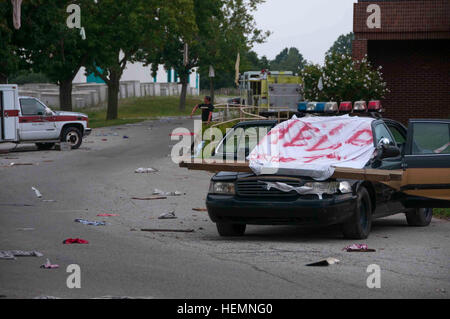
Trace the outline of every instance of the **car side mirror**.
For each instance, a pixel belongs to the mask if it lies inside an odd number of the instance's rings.
[[[381,151],[380,158],[380,159],[391,158],[400,156],[401,154],[400,148],[396,146],[392,145],[384,145],[378,149]]]

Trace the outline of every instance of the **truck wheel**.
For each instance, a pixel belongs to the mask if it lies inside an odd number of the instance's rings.
[[[366,239],[369,235],[371,229],[372,219],[372,213],[371,202],[369,194],[365,187],[361,187],[357,195],[357,206],[353,215],[347,222],[342,225],[342,230],[345,238],[352,239]]]
[[[413,209],[406,213],[406,217],[408,225],[411,226],[420,227],[424,227],[428,226],[431,222],[433,214],[433,210],[430,208],[416,208],[418,209]]]
[[[81,146],[82,142],[82,135],[79,129],[75,127],[68,127],[64,129],[61,140],[62,142],[66,142],[70,144],[72,149],[77,149]]]
[[[38,150],[49,150],[53,148],[55,144],[56,143],[35,143],[36,147],[37,145]]]
[[[242,224],[222,223],[216,223],[217,229],[220,236],[224,237],[243,236],[245,232],[246,228],[246,224]]]

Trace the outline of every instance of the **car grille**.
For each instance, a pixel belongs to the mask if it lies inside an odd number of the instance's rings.
[[[271,197],[281,197],[286,198],[299,196],[297,192],[293,191],[287,193],[273,188],[267,191],[266,185],[263,181],[275,183],[276,182],[281,182],[290,185],[294,187],[299,187],[303,185],[302,181],[288,180],[269,180],[263,179],[265,181],[248,179],[248,180],[243,179],[236,182],[236,192],[238,196],[245,197],[262,197],[266,198]]]

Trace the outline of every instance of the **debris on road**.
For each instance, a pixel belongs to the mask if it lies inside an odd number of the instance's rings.
[[[162,214],[157,218],[159,219],[177,219],[177,218],[174,211],[173,211],[166,213]]]
[[[0,251],[0,259],[17,259],[14,257],[41,257],[44,255],[43,254],[37,251],[27,251],[15,250],[11,250],[9,251]]]
[[[165,192],[161,190],[157,189],[155,189],[153,193],[153,195],[168,196],[179,196],[186,195],[178,191],[172,192]]]
[[[129,137],[125,135],[124,134],[123,139],[129,139]]]
[[[90,243],[86,240],[77,238],[73,239],[74,238],[68,238],[63,241],[63,244],[88,244]]]
[[[17,163],[13,162],[8,166],[31,166],[35,164],[32,163]]]
[[[101,217],[117,217],[121,215],[116,214],[99,214],[96,216]]]
[[[18,231],[33,231],[36,229],[34,228],[17,228]]]
[[[71,151],[72,149],[72,147],[70,143],[65,142],[61,142],[60,145],[60,151]]]
[[[90,220],[79,219],[75,219],[75,223],[76,222],[86,225],[97,226],[105,226],[106,224],[105,222],[89,221]]]
[[[141,229],[141,231],[146,232],[169,232],[186,233],[191,233],[196,232],[192,229]]]
[[[160,200],[167,199],[167,197],[165,196],[152,196],[150,197],[144,198],[134,197],[131,199],[136,200],[146,201],[151,200]]]
[[[47,257],[46,263],[40,266],[40,268],[49,269],[55,269],[59,268],[59,265],[55,264],[51,264],[50,260]]]
[[[56,200],[42,200],[42,202],[56,202]]]
[[[376,250],[374,249],[369,249],[367,244],[353,244],[348,246],[342,249],[345,251],[350,252],[376,252]]]
[[[32,189],[35,193],[38,198],[42,198],[42,195],[38,189],[34,187],[32,187]]]
[[[316,266],[323,267],[331,265],[340,263],[340,260],[331,257],[324,260],[317,262],[305,265],[308,266]]]
[[[153,168],[139,168],[135,170],[135,173],[141,174],[148,173],[154,173],[159,171]]]
[[[207,212],[208,211],[207,208],[194,208],[191,210],[198,212]]]

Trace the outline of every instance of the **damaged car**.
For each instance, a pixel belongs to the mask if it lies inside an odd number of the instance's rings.
[[[450,120],[438,120],[418,119],[410,120],[408,128],[396,121],[382,118],[377,114],[370,123],[373,145],[375,152],[367,162],[365,168],[392,170],[400,170],[404,173],[401,181],[374,182],[365,180],[343,179],[328,178],[320,181],[310,176],[300,176],[296,174],[257,174],[238,172],[219,172],[212,177],[206,201],[209,216],[216,225],[220,236],[243,236],[247,225],[291,225],[314,226],[340,225],[345,238],[364,239],[369,236],[373,220],[379,218],[397,214],[405,214],[408,225],[424,227],[430,225],[434,207],[450,207]],[[265,135],[279,124],[276,120],[262,120],[239,123],[227,134],[215,149],[214,154],[215,159],[236,159],[243,154],[247,157]]]

